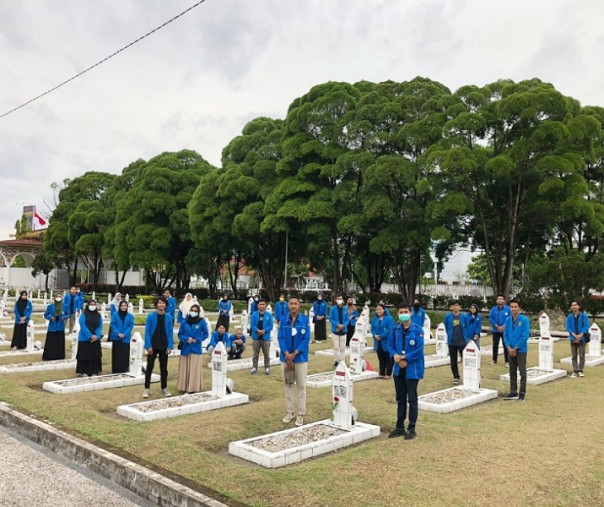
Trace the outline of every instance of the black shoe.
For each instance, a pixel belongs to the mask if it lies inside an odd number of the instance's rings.
[[[337,367],[339,363],[336,361],[335,363],[334,361],[333,367],[336,368]]]
[[[236,354],[235,359],[241,359],[241,354]]]
[[[518,393],[514,392],[511,392],[502,399],[507,400],[517,400],[519,397]]]
[[[404,429],[396,428],[391,432],[389,433],[388,438],[394,438],[402,436],[405,436],[405,438],[407,434]]]
[[[517,401],[525,401],[525,397],[526,397],[525,393],[520,393],[517,399],[519,400]]]
[[[415,439],[417,435],[414,429],[410,430],[405,434],[404,440],[410,440]]]

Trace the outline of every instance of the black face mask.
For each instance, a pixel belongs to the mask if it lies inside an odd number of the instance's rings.
[[[415,303],[413,306],[413,307],[416,311],[420,308],[420,304],[419,303]]]

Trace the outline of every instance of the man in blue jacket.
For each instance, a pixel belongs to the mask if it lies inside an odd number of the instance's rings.
[[[426,315],[425,310],[421,306],[419,299],[415,299],[413,305],[411,316],[411,321],[415,324],[422,328],[423,328]]]
[[[517,400],[524,401],[526,394],[526,366],[528,343],[530,335],[530,322],[528,318],[520,313],[521,307],[519,300],[514,298],[510,300],[510,307],[511,315],[506,321],[504,327],[504,342],[507,346],[509,360],[510,376],[510,393],[503,399],[508,400]],[[520,391],[518,391],[517,380],[517,371],[520,370]]]
[[[336,305],[331,308],[329,317],[333,342],[334,358],[334,367],[337,367],[340,361],[344,361],[345,359],[347,326],[349,321],[348,310],[343,305],[343,296],[339,295],[336,299]]]
[[[166,314],[170,315],[174,323],[176,316],[177,303],[176,299],[171,294],[170,290],[165,289],[164,293],[164,297],[166,301]]]
[[[503,294],[498,294],[496,298],[496,305],[493,306],[489,314],[489,321],[492,327],[493,343],[492,361],[491,364],[497,364],[500,339],[502,340],[506,367],[509,362],[508,352],[503,334],[505,321],[510,317],[511,313],[510,307],[505,304],[505,298]]]
[[[273,326],[273,319],[271,313],[266,310],[266,302],[263,298],[258,300],[258,310],[251,315],[251,335],[253,348],[252,367],[250,373],[254,374],[257,372],[260,350],[262,350],[264,358],[265,375],[270,375],[270,349],[271,333]]]
[[[207,352],[211,358],[212,353],[219,342],[222,342],[225,348],[226,352],[230,355],[231,349],[231,341],[230,336],[226,330],[224,324],[220,324],[217,329],[212,332],[209,344],[208,343]]]
[[[397,420],[395,429],[387,436],[390,438],[402,436],[408,441],[416,437],[415,428],[418,416],[418,396],[417,392],[419,380],[424,377],[424,332],[422,327],[411,322],[411,312],[408,304],[402,302],[398,307],[398,322],[395,327],[391,329],[388,338],[388,347],[390,355],[394,362],[393,377],[395,386],[397,406]],[[404,423],[407,415],[407,403],[409,407],[409,421],[407,431],[405,431]]]
[[[280,294],[279,299],[275,306],[275,312],[274,321],[279,325],[281,321],[285,318],[288,312],[288,305],[283,294]]]
[[[301,302],[297,296],[290,296],[288,303],[288,313],[282,321],[278,331],[278,338],[280,349],[280,357],[284,382],[287,412],[282,421],[286,423],[291,422],[294,416],[294,383],[297,387],[297,400],[298,410],[295,424],[299,426],[303,425],[306,412],[306,384],[308,360],[310,337],[310,331],[309,318],[299,312]]]
[[[229,359],[240,359],[242,354],[245,350],[246,346],[246,337],[243,331],[243,328],[239,327],[235,331],[230,337],[230,344]]]
[[[571,312],[568,316],[566,322],[566,326],[569,336],[571,347],[573,370],[571,378],[581,377],[585,376],[583,372],[585,360],[586,337],[590,330],[589,319],[586,313],[581,311],[579,303],[574,299],[571,304]]]
[[[76,287],[72,286],[69,291],[65,296],[63,300],[63,311],[68,315],[69,321],[69,333],[71,334],[73,330],[75,324],[76,314],[80,313],[83,301],[81,303],[79,297],[77,296]]]
[[[463,351],[469,340],[466,328],[467,327],[466,316],[460,312],[461,307],[458,300],[452,300],[450,303],[451,312],[445,316],[444,323],[447,334],[450,359],[450,365],[453,376],[453,384],[458,384],[460,380],[457,357],[460,356],[463,361]]]
[[[170,315],[166,311],[167,302],[164,296],[159,296],[154,303],[156,311],[148,314],[145,325],[145,348],[147,351],[147,364],[145,374],[145,386],[142,397],[148,399],[151,378],[156,358],[159,358],[161,382],[161,388],[163,396],[171,396],[171,394],[167,389],[168,365],[168,357],[173,349],[173,321]]]

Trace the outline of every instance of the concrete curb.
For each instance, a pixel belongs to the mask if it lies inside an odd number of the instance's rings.
[[[60,456],[118,484],[154,504],[164,507],[227,507],[227,505],[204,494],[140,465],[71,435],[50,425],[23,414],[13,409],[6,403],[0,401],[0,424]]]

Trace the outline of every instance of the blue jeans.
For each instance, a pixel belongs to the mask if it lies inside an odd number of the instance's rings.
[[[419,379],[406,379],[406,369],[401,369],[399,375],[393,376],[395,386],[397,406],[397,419],[396,428],[400,430],[404,430],[404,423],[407,416],[407,402],[409,406],[409,418],[408,431],[414,430],[418,417],[418,396],[417,391]]]

